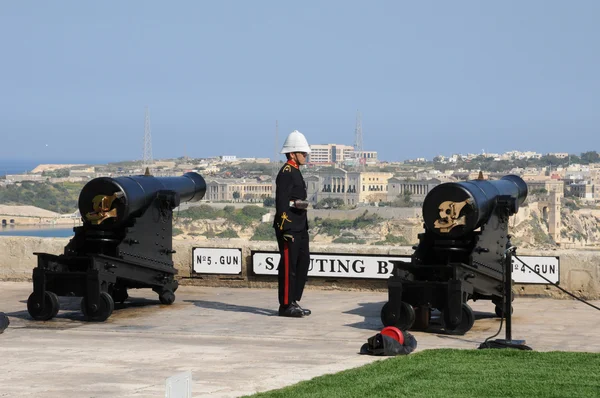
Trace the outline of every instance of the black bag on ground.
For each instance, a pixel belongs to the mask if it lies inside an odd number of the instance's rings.
[[[366,343],[361,347],[360,354],[380,356],[387,356],[406,355],[414,351],[417,346],[417,342],[413,335],[403,331],[404,339],[404,344],[402,344],[398,341],[390,336],[379,333],[369,338],[367,343]]]

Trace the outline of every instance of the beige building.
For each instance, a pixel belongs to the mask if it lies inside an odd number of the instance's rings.
[[[374,165],[378,163],[378,153],[375,151],[362,151],[359,157],[363,159],[363,163],[369,165]]]
[[[273,190],[273,186],[271,182],[261,182],[245,180],[226,179],[214,180],[207,181],[205,200],[210,201],[235,201],[262,202],[265,198],[274,196]]]
[[[549,193],[559,193],[561,197],[564,196],[565,185],[562,180],[553,179],[548,177],[544,178],[539,176],[534,178],[526,176],[523,176],[523,180],[527,183],[529,193],[542,190],[542,189]]]
[[[568,157],[570,155],[567,153],[547,153],[547,156],[553,156],[559,159],[563,159]]]
[[[313,164],[328,164],[333,165],[350,164],[356,162],[357,157],[363,159],[363,164],[368,164],[372,165],[378,163],[378,156],[376,151],[364,151],[357,155],[352,146],[337,144],[318,144],[314,145],[310,145],[311,153],[309,154],[308,163]]]
[[[590,175],[589,179],[594,188],[593,193],[593,197],[596,201],[600,200],[600,189],[597,188],[600,186],[600,164],[596,163],[595,164],[591,164],[589,165]]]
[[[574,196],[581,199],[590,200],[594,200],[594,185],[588,181],[578,181],[580,182],[575,182],[568,185],[568,191]]]
[[[393,201],[406,193],[409,193],[411,201],[418,205],[422,205],[426,196],[435,186],[439,185],[442,181],[438,179],[418,180],[412,180],[393,177],[389,179],[388,186],[388,196],[387,201]]]
[[[87,168],[70,169],[69,172],[69,176],[72,177],[78,177],[91,178],[95,177],[95,173],[96,173],[95,167],[85,167]]]
[[[558,245],[561,240],[560,232],[561,224],[561,215],[560,210],[561,208],[565,190],[564,181],[555,179],[539,177],[538,179],[524,178],[528,188],[529,193],[544,190],[547,192],[544,199],[538,202],[538,207],[542,213],[543,219],[547,222],[549,234]]]
[[[5,177],[7,182],[12,182],[10,183],[27,181],[40,182],[45,181],[47,177],[45,177],[40,174],[20,174],[18,175],[6,175]]]
[[[311,151],[308,158],[308,162],[312,164],[329,164],[342,163],[353,158],[354,150],[352,146],[337,144],[318,144],[310,146]]]
[[[376,172],[359,172],[349,171],[339,168],[331,168],[333,169],[324,170],[316,174],[305,177],[307,187],[308,199],[313,205],[326,198],[339,198],[346,204],[351,205],[355,205],[359,203],[369,203],[387,201],[388,181],[393,175],[392,173]]]

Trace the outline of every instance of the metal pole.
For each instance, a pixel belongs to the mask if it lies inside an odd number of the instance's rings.
[[[506,320],[506,334],[505,338],[509,343],[512,339],[512,313],[511,309],[512,305],[512,253],[513,252],[509,251],[506,256],[505,261],[506,261],[505,268],[505,284],[504,288],[505,292],[505,305],[504,312]]]

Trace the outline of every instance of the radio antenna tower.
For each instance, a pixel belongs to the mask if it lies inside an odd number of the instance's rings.
[[[355,137],[354,147],[355,165],[357,171],[364,171],[365,169],[364,165],[366,159],[363,158],[363,143],[362,126],[361,113],[357,110],[356,120]]]
[[[142,164],[142,171],[149,175],[150,168],[153,164],[152,143],[150,124],[149,110],[147,106],[145,108],[145,121],[144,142]]]

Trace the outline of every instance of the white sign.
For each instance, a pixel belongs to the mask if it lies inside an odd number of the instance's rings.
[[[523,256],[519,255],[518,257],[523,261],[523,263],[512,256],[512,278],[515,283],[536,284],[548,284],[548,282],[543,279],[523,264],[524,263],[542,275],[553,283],[559,283],[559,258],[554,256]]]
[[[314,276],[344,278],[354,278],[387,279],[390,277],[394,267],[391,261],[406,261],[410,262],[410,256],[382,256],[331,254],[324,253],[320,254],[311,253],[310,258],[310,262],[308,276]],[[279,252],[252,252],[252,258],[253,270],[256,275],[277,275],[277,270],[280,258]]]
[[[193,248],[192,253],[192,263],[193,271],[197,273],[224,274],[241,274],[242,260],[241,249],[207,248]]]
[[[167,378],[166,382],[165,391],[165,398],[190,398],[192,397],[191,393],[192,375],[190,371],[186,371]]]

